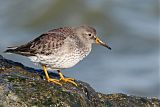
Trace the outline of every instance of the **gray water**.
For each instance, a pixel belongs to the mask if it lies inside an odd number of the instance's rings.
[[[7,58],[15,61],[20,62],[27,66],[39,68],[31,62],[25,57],[17,55],[9,55],[3,53],[7,46],[12,46],[19,45],[25,43],[38,36],[42,33],[50,29],[59,27],[67,25],[74,26],[84,24],[89,24],[93,26],[97,29],[98,35],[104,41],[108,43],[113,49],[110,51],[103,47],[94,44],[91,54],[78,64],[72,68],[63,71],[64,75],[78,79],[87,82],[98,91],[105,93],[123,93],[141,96],[154,97],[160,97],[160,51],[159,40],[160,42],[158,24],[159,20],[158,7],[158,0],[112,0],[92,0],[87,1],[83,0],[65,0],[67,1],[59,0],[52,1],[48,0],[36,0],[31,2],[23,0],[16,0],[12,1],[8,0],[3,1],[1,0],[0,9],[0,53]]]

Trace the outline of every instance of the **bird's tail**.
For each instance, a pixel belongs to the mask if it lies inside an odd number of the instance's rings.
[[[14,47],[7,47],[8,49],[3,52],[5,53],[15,53],[15,52],[17,48],[17,46],[12,46]]]

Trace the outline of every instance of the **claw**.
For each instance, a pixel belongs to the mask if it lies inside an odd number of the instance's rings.
[[[56,79],[52,79],[51,78],[47,79],[48,82],[52,82],[61,86],[63,85],[59,82],[60,81]]]
[[[66,78],[62,77],[61,76],[60,81],[63,81],[67,83],[68,82],[74,84],[76,86],[78,86],[77,83],[75,83],[73,78]]]
[[[67,83],[67,82],[71,83],[76,86],[78,86],[77,83],[75,83],[73,78],[64,78],[63,74],[59,71],[61,70],[57,70],[59,75],[60,75],[60,81],[63,81]]]
[[[66,79],[65,80],[67,79],[68,80],[74,81],[76,79],[72,78],[67,78],[61,77],[60,80]]]

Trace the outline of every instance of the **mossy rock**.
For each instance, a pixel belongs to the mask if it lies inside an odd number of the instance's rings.
[[[0,56],[0,107],[54,107],[160,107],[160,100],[156,98],[150,98],[152,99],[142,97],[130,96],[123,94],[110,94],[106,95],[101,93],[96,92],[90,85],[84,82],[76,80],[78,87],[74,86],[75,85],[63,83],[63,86],[56,85],[52,83],[46,82],[44,74],[42,70],[30,68],[25,66],[21,64],[4,58],[4,57]],[[58,74],[53,73],[48,74],[53,78],[59,78]]]

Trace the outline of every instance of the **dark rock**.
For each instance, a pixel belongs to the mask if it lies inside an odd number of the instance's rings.
[[[109,94],[107,95],[96,92],[90,85],[81,81],[75,81],[78,83],[78,87],[76,87],[71,84],[65,84],[64,82],[63,86],[59,86],[48,82],[44,80],[45,78],[44,74],[42,70],[30,68],[25,66],[21,64],[4,58],[4,57],[0,56],[0,107],[31,107],[29,106],[40,107],[48,106],[55,107],[160,107],[160,101],[156,98],[150,98],[152,99],[142,97],[130,96],[123,94]],[[53,78],[59,78],[58,74],[53,73],[48,74]]]

